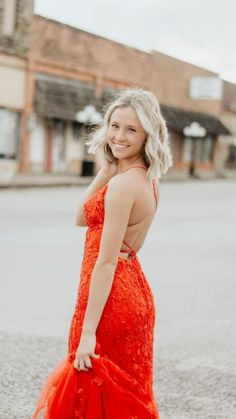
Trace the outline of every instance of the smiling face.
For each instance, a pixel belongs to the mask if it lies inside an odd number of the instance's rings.
[[[125,107],[120,107],[115,109],[110,118],[107,135],[107,140],[110,147],[115,158],[119,160],[123,159],[132,160],[142,155],[146,138],[146,134],[140,122],[136,112],[131,106],[127,106]]]

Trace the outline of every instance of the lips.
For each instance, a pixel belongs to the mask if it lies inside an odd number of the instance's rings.
[[[119,149],[124,149],[130,146],[122,144],[114,143],[115,147]]]

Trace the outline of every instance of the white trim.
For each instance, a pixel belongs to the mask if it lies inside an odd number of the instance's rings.
[[[16,16],[16,0],[4,0],[3,5],[4,3],[3,18],[3,23],[2,30],[3,34],[9,36],[13,35],[15,30]]]

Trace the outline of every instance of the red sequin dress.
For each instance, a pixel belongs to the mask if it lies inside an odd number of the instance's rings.
[[[78,371],[73,366],[76,351],[79,343],[88,296],[91,275],[98,253],[104,218],[104,198],[107,187],[107,183],[84,203],[84,212],[88,227],[86,234],[81,271],[76,303],[71,322],[68,341],[68,353],[65,359],[59,363],[47,378],[42,388],[33,414],[32,419],[145,419],[159,419],[157,408],[154,398],[152,387],[153,349],[153,339],[155,315],[155,310],[152,292],[145,277],[136,253],[128,244],[123,242],[130,250],[121,250],[130,254],[127,260],[119,256],[110,293],[106,303],[96,331],[96,344],[95,353],[101,354],[99,358],[91,358],[92,368],[87,371]]]

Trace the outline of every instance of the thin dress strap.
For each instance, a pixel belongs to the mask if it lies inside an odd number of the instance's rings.
[[[156,191],[155,184],[155,179],[152,179],[152,182],[154,194],[156,205],[156,211],[157,209],[158,203]],[[123,242],[130,250],[131,251],[125,249],[119,250],[122,252],[129,253],[130,251],[132,252],[136,253],[135,252],[131,246],[126,242],[123,240],[122,244]]]
[[[132,252],[135,253],[135,252],[131,246],[126,242],[123,240],[122,244],[123,242],[129,249],[129,250],[127,249],[123,249],[119,251],[121,252],[128,253]],[[152,179],[152,182],[154,194],[156,204],[156,208],[157,210],[158,202],[157,195],[155,185],[155,179],[156,178]],[[139,167],[145,169],[143,170],[147,170],[144,166],[136,165],[137,166],[133,166],[126,169],[125,171],[133,167]]]
[[[138,167],[139,168],[145,169],[143,170],[147,171],[147,168],[143,166],[139,165],[136,165],[129,167],[126,169],[120,172],[121,173],[123,173],[130,169],[137,167],[136,168]]]
[[[152,179],[152,181],[154,193],[156,204],[156,210],[157,208],[158,202],[157,197],[155,185],[155,179]]]
[[[130,253],[130,251],[135,253],[135,252],[131,246],[123,240],[122,244],[123,242],[129,249],[130,250],[126,249],[128,250],[124,249],[120,250],[120,252],[125,253]],[[128,170],[132,168],[135,168],[136,167],[144,169],[146,172],[147,170],[147,168],[143,166],[139,165],[136,165],[129,167],[123,171],[119,173],[123,173]]]

